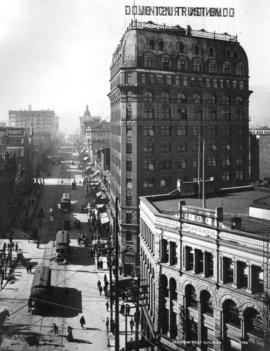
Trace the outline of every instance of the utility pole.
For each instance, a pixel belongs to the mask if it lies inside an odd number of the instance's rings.
[[[116,197],[115,202],[115,351],[119,351],[119,293],[118,288],[119,274],[118,276],[119,268],[119,257],[118,259],[119,251],[119,247],[118,249],[119,243],[119,239],[118,234],[119,230],[118,219],[118,197]]]
[[[198,198],[202,197],[201,196],[201,178],[200,180],[201,176],[200,171],[201,164],[200,160],[201,162],[201,149],[200,151],[201,145],[201,140],[200,135],[199,133],[198,140],[198,159],[197,164],[198,162],[197,166],[198,166],[197,172],[198,170],[197,175],[198,191]]]
[[[204,208],[206,207],[205,192],[205,140],[203,137],[202,154],[202,207]]]

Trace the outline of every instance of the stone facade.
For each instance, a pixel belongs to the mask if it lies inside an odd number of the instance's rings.
[[[248,60],[245,52],[235,37],[199,31],[186,30],[178,26],[170,27],[132,21],[115,52],[112,60],[109,98],[111,106],[111,203],[113,212],[116,195],[120,200],[121,252],[128,246],[133,257],[133,266],[123,258],[124,270],[127,274],[135,272],[135,261],[138,228],[137,217],[138,196],[152,194],[167,193],[176,189],[178,180],[185,181],[194,181],[200,171],[201,158],[202,140],[205,139],[205,174],[207,179],[212,178],[219,187],[243,185],[249,183],[248,153],[249,95]],[[132,222],[127,222],[131,212],[135,213]]]
[[[222,208],[213,209],[190,206],[179,202],[179,210],[170,215],[158,210],[154,197],[141,197],[140,208],[140,261],[141,277],[149,286],[149,305],[142,310],[142,326],[143,332],[154,344],[159,340],[159,350],[215,350],[219,351],[236,350],[263,350],[263,332],[266,325],[266,315],[267,307],[264,301],[270,289],[266,284],[269,278],[269,270],[266,265],[267,251],[266,247],[267,241],[263,233],[269,230],[270,221],[264,220],[260,222],[261,228],[260,232],[251,228],[247,231],[243,230],[238,222],[232,218],[231,225],[224,221],[224,216]]]

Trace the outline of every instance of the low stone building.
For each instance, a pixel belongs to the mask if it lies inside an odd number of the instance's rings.
[[[147,307],[142,307],[141,321],[144,339],[158,346],[158,350],[264,350],[263,345],[267,337],[266,329],[269,324],[269,252],[270,215],[263,217],[260,210],[260,218],[251,217],[259,212],[254,210],[253,201],[263,197],[270,197],[270,192],[252,190],[239,193],[228,194],[221,198],[211,198],[206,200],[206,207],[201,206],[201,200],[193,198],[176,198],[170,195],[140,197],[140,269],[141,279],[149,288],[149,299]],[[253,203],[253,209],[249,212],[249,206]]]

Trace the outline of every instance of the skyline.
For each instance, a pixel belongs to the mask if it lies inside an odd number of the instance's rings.
[[[125,16],[125,5],[134,5],[132,0],[105,1],[89,0],[1,0],[2,8],[0,30],[0,74],[2,81],[0,88],[1,99],[0,110],[0,121],[8,122],[8,110],[27,109],[30,104],[33,110],[53,109],[60,118],[60,129],[66,133],[72,133],[79,128],[79,116],[83,115],[86,105],[88,105],[91,115],[100,116],[104,119],[109,119],[110,105],[107,95],[109,91],[109,69],[113,53],[130,21],[134,16]],[[264,0],[257,3],[241,0],[214,1],[192,0],[181,3],[174,1],[147,1],[147,5],[224,7],[234,7],[236,16],[227,18],[151,16],[136,16],[139,21],[151,20],[156,23],[172,25],[178,24],[185,28],[188,24],[193,28],[238,35],[238,39],[249,57],[250,88],[253,92],[250,97],[250,107],[251,125],[259,124],[264,125],[268,123],[268,112],[270,105],[270,88],[268,80],[270,68],[267,63],[269,48],[265,44],[270,34],[270,29],[267,23],[270,13],[270,5]],[[136,1],[136,5],[145,5],[143,1]]]

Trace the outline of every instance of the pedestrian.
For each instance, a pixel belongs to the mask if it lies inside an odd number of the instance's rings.
[[[105,272],[104,277],[104,282],[106,285],[107,280],[107,276]]]
[[[14,250],[15,244],[12,240],[11,245],[13,252]]]
[[[29,273],[33,272],[32,271],[32,264],[29,264]]]
[[[106,321],[106,327],[108,333],[109,330],[109,319],[107,316]]]
[[[100,297],[102,293],[102,289],[103,291],[101,284],[99,287]]]
[[[37,247],[38,249],[40,244],[38,240],[37,242]]]
[[[18,243],[16,241],[15,248],[16,253],[18,250]]]
[[[1,278],[1,291],[3,288],[3,275]]]
[[[134,324],[134,320],[131,318],[130,322],[130,326],[131,332],[133,332]]]
[[[26,268],[27,273],[29,273],[29,263],[28,265],[27,263]]]
[[[125,308],[125,306],[123,302],[120,307],[120,313],[123,314],[124,314]]]
[[[83,315],[82,315],[80,319],[80,324],[82,328],[83,329],[84,329],[85,321],[85,319]]]
[[[97,284],[98,290],[99,288],[101,285],[101,284],[100,280],[98,280]]]
[[[106,304],[106,309],[108,313],[109,310],[109,303],[107,299]]]

